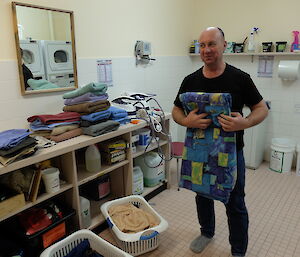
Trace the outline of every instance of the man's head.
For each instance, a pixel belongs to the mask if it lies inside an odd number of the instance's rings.
[[[205,65],[210,66],[215,66],[221,63],[223,63],[223,53],[226,47],[227,43],[225,40],[224,33],[221,28],[215,27],[209,27],[203,31],[200,35],[199,41],[200,45],[200,54],[201,58],[205,64]]]

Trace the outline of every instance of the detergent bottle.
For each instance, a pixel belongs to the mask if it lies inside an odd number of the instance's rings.
[[[291,45],[291,52],[294,52],[295,50],[298,51],[300,50],[299,45],[299,31],[293,31],[294,39],[294,40]]]
[[[89,146],[88,146],[85,152],[85,158],[86,170],[90,172],[99,172],[101,168],[101,156],[97,146],[95,145],[91,145]]]
[[[249,38],[248,45],[248,52],[255,52],[256,48],[256,45],[254,37],[254,33],[257,33],[258,32],[258,28],[254,27],[251,31]]]

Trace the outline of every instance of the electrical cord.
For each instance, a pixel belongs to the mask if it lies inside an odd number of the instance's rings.
[[[146,121],[151,131],[151,137],[144,151],[145,151],[146,154],[148,148],[151,144],[153,140],[154,139],[157,145],[157,152],[161,160],[158,165],[157,165],[153,167],[148,164],[145,159],[144,157],[144,160],[145,164],[150,168],[155,168],[159,166],[160,166],[163,161],[169,161],[173,159],[173,157],[171,154],[170,158],[166,158],[159,143],[159,139],[155,136],[156,133],[160,133],[167,137],[168,144],[169,144],[171,148],[172,143],[172,139],[171,136],[167,131],[166,133],[165,119],[165,115],[163,110],[161,106],[156,99],[152,98],[150,98],[145,101],[148,102],[152,100],[156,102],[156,103],[159,107],[161,111],[162,115],[155,113],[160,119],[161,122],[157,121],[159,120],[152,116],[147,112],[145,105],[140,101],[138,101],[133,105],[141,104],[144,108],[137,111],[137,118],[140,118]]]

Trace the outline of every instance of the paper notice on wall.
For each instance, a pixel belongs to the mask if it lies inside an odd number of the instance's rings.
[[[274,56],[259,56],[258,71],[258,77],[272,77],[273,75],[273,70]]]
[[[100,59],[102,60],[97,60],[97,78],[99,83],[104,83],[108,85],[106,86],[113,86],[112,71],[112,60],[110,60],[104,59],[106,60]]]

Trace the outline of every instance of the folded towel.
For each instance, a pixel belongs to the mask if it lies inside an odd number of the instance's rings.
[[[70,111],[73,112],[77,112],[81,114],[87,114],[95,112],[97,112],[108,109],[110,105],[110,102],[106,100],[99,100],[101,101],[91,102],[87,102],[79,104],[67,106],[64,106],[63,109],[66,112]]]
[[[123,118],[111,119],[118,122],[122,125],[129,123],[131,120],[132,119],[128,116],[127,116]]]
[[[6,166],[11,163],[17,160],[24,158],[26,158],[32,155],[36,152],[37,148],[36,146],[32,146],[34,147],[25,148],[20,152],[16,155],[6,158],[2,156],[0,156],[0,162],[5,166]]]
[[[111,113],[109,109],[106,109],[108,110],[104,110],[99,112],[89,113],[91,114],[81,116],[81,120],[84,120],[92,122],[103,120],[104,120],[108,119],[111,115]]]
[[[21,141],[20,142],[20,143],[15,146],[12,147],[6,150],[0,150],[0,156],[6,157],[7,158],[16,155],[21,152],[26,148],[35,146],[37,143],[35,139],[29,136],[27,137]]]
[[[52,115],[44,114],[46,115],[35,115],[28,118],[27,119],[28,122],[32,122],[38,119],[44,124],[51,124],[53,123],[64,122],[79,121],[80,119],[80,114],[76,112],[63,112],[58,114]]]
[[[68,131],[73,130],[79,127],[79,124],[74,124],[72,125],[65,125],[54,127],[51,133],[51,136],[54,136],[59,135]]]
[[[90,122],[92,121],[82,120],[80,122],[80,127],[87,127],[98,124],[102,122],[104,122],[108,120],[108,118],[105,119],[103,119],[94,121]]]
[[[6,130],[2,132],[0,132],[0,149],[6,150],[17,145],[23,140],[31,134],[32,133],[28,131],[30,130],[24,129],[12,129],[10,130]]]
[[[32,88],[34,90],[48,89],[59,88],[60,88],[60,87],[46,80],[42,79],[38,80],[32,79],[28,79],[27,82],[31,89]]]
[[[89,92],[93,92],[96,95],[100,95],[104,94],[107,90],[107,86],[106,84],[96,83],[90,83],[78,89],[65,93],[63,96],[64,99],[68,99],[77,97]]]
[[[101,95],[96,95],[93,93],[89,92],[87,93],[82,95],[74,98],[66,99],[64,100],[64,104],[67,105],[71,105],[78,104],[86,102],[93,102],[102,100],[106,100],[108,99],[108,95],[109,94],[105,93]]]
[[[109,132],[117,130],[120,125],[120,123],[115,121],[109,120],[106,121],[89,127],[83,127],[82,129],[84,134],[88,135],[95,136],[101,135]]]
[[[79,125],[80,122],[79,121],[65,122],[61,122],[49,124],[44,124],[38,119],[37,119],[30,123],[30,130],[35,131],[39,131],[44,130],[44,131],[48,130],[51,131],[57,127],[63,126],[74,125]]]
[[[50,136],[50,140],[57,142],[59,142],[73,138],[78,136],[82,134],[82,130],[81,128],[78,128],[71,130],[63,133],[59,135],[54,136]]]
[[[127,116],[128,114],[126,110],[121,108],[119,108],[115,106],[112,106],[109,108],[111,112],[111,116],[110,118],[114,120],[119,118],[123,118]]]

